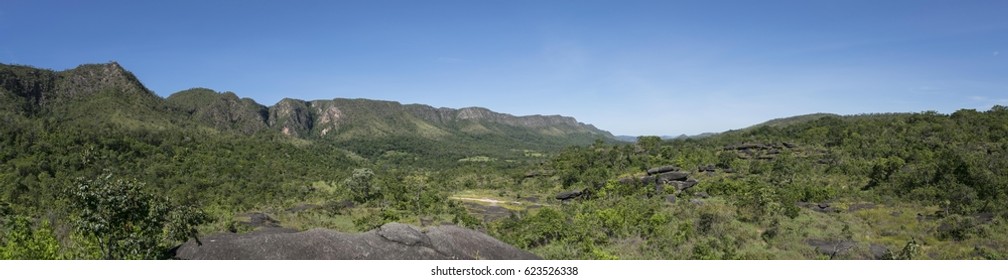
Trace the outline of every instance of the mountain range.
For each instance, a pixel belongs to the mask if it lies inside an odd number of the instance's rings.
[[[571,144],[589,144],[597,139],[616,141],[612,134],[570,117],[554,115],[515,116],[478,107],[470,107],[457,109],[365,99],[302,100],[287,97],[269,107],[249,98],[242,98],[231,92],[219,92],[204,88],[194,88],[178,92],[163,98],[150,91],[131,73],[115,62],[102,64],[86,64],[69,70],[55,71],[25,66],[0,64],[0,109],[22,115],[60,120],[92,118],[129,127],[195,126],[214,130],[248,135],[265,134],[279,134],[294,138],[309,140],[356,141],[411,138],[437,142],[463,142],[488,139],[512,148],[537,148],[560,147]]]

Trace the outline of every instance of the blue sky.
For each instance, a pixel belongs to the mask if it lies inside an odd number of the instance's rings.
[[[963,108],[986,110],[996,104],[1008,104],[1008,1],[470,1],[67,1],[5,0],[0,7],[0,61],[60,70],[86,63],[117,61],[138,76],[150,89],[163,96],[195,86],[233,92],[270,106],[285,96],[302,99],[369,98],[456,108],[476,105],[511,114],[566,114],[619,135],[679,135],[735,129],[779,117],[819,112],[847,114],[879,112],[917,112],[931,110],[947,113]]]

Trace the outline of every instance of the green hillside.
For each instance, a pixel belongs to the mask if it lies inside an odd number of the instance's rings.
[[[585,190],[575,201],[490,226],[500,238],[548,258],[711,259],[1004,259],[1008,250],[1008,228],[1003,220],[1008,212],[1008,173],[1008,107],[996,106],[989,111],[961,110],[949,115],[932,113],[823,116],[787,125],[765,125],[704,138],[663,141],[655,137],[643,138],[635,144],[577,147],[566,150],[546,165],[556,174],[551,184],[563,185],[565,190]],[[682,167],[698,184],[682,189],[683,182],[672,182],[658,189],[652,179],[649,183],[619,183],[643,175],[648,168],[666,165]]]
[[[829,117],[840,117],[839,115],[826,113],[817,113],[813,114],[810,114],[794,116],[782,118],[774,119],[746,128],[744,129],[754,129],[765,126],[780,128],[792,125],[800,124],[817,120],[822,118]]]

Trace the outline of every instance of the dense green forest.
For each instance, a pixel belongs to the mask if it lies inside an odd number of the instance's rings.
[[[642,136],[634,143],[622,143],[586,128],[549,121],[522,127],[505,121],[442,119],[442,112],[417,105],[361,100],[318,102],[283,101],[269,108],[231,94],[196,88],[164,99],[150,93],[131,74],[114,65],[90,65],[59,72],[6,64],[0,70],[0,259],[171,259],[171,248],[191,238],[222,231],[243,232],[257,230],[250,214],[270,215],[280,226],[300,230],[319,227],[362,232],[392,221],[422,225],[450,223],[484,231],[505,242],[550,259],[1004,259],[1008,253],[1007,197],[1008,193],[1008,108],[998,105],[987,111],[961,110],[947,116],[936,112],[843,116],[820,114],[777,120],[749,128],[696,138],[667,140]],[[342,125],[324,126],[323,116],[339,116],[356,120]],[[332,115],[332,103],[343,111]]]

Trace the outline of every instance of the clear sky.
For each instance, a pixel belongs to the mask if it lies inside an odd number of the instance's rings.
[[[672,1],[477,1],[74,1],[2,0],[0,7],[0,62],[63,70],[85,63],[117,61],[162,97],[194,86],[233,92],[270,106],[285,96],[302,99],[367,98],[458,108],[475,105],[510,114],[563,114],[617,134],[676,135],[736,129],[778,117],[819,112],[847,114],[878,112],[917,112],[929,110],[950,113],[960,108],[988,109],[995,104],[1008,104],[1008,1]]]

